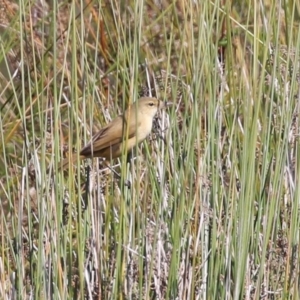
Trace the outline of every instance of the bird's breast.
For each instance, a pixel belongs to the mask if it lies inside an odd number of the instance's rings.
[[[138,125],[139,123],[137,130],[137,142],[141,142],[142,141],[151,133],[152,127],[152,117],[151,119],[147,118],[143,118],[142,120],[139,120]]]

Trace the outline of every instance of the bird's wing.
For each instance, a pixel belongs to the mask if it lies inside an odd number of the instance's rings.
[[[124,136],[127,136],[125,131],[127,126],[126,121],[124,115],[120,115],[110,123],[93,136],[92,140],[81,150],[80,155],[89,155],[93,151],[97,152],[108,147],[111,147],[122,142],[124,140]],[[128,130],[128,139],[134,137],[136,133],[137,127],[135,120],[134,122],[130,122]]]

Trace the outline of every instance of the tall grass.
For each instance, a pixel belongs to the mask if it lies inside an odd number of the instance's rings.
[[[0,79],[0,183],[1,217],[0,294],[3,299],[204,299],[298,299],[299,232],[298,145],[299,54],[298,50],[299,38],[297,6],[292,2],[282,7],[256,2],[233,2],[151,1],[94,1],[50,2],[46,4],[19,1],[18,5],[2,0],[1,24]],[[128,160],[126,153],[106,167],[98,159],[79,161],[79,149],[101,128],[143,94],[174,102],[172,109],[158,113],[151,136],[137,148],[133,159]],[[59,170],[60,160],[71,157],[67,170]],[[74,155],[78,157],[76,163],[71,162]],[[119,179],[111,169],[120,174]]]

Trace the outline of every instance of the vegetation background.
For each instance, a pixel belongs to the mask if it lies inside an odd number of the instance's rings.
[[[297,1],[188,1],[180,0],[124,1],[88,0],[58,1],[0,0],[0,254],[0,299],[299,299],[299,166],[299,82],[300,8]],[[90,136],[142,95],[151,95],[174,103],[173,108],[157,116],[152,136],[136,149],[137,158],[128,163],[126,156],[114,161],[111,167],[122,176],[120,180],[108,169],[103,169],[97,159],[70,164],[66,171],[59,170],[59,161],[82,148]],[[85,167],[90,166],[89,177]]]

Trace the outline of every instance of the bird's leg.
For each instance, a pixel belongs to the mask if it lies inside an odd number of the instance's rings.
[[[103,161],[104,163],[102,164],[106,166],[104,167],[107,167],[119,180],[121,179],[121,175],[111,167],[109,166],[108,162]],[[130,180],[125,180],[124,183],[124,185],[128,187],[129,188],[131,188],[131,184]],[[127,157],[127,161],[128,159],[129,154]]]
[[[88,204],[88,196],[89,192],[90,178],[90,167],[88,164],[86,167],[86,175],[85,190],[84,203],[83,201],[84,205],[83,209],[85,210],[87,208]]]
[[[126,162],[127,164],[131,162],[131,160],[135,158],[136,157],[136,153],[134,152],[137,152],[133,150],[137,150],[135,148],[133,149],[132,150],[128,152],[126,159]]]

